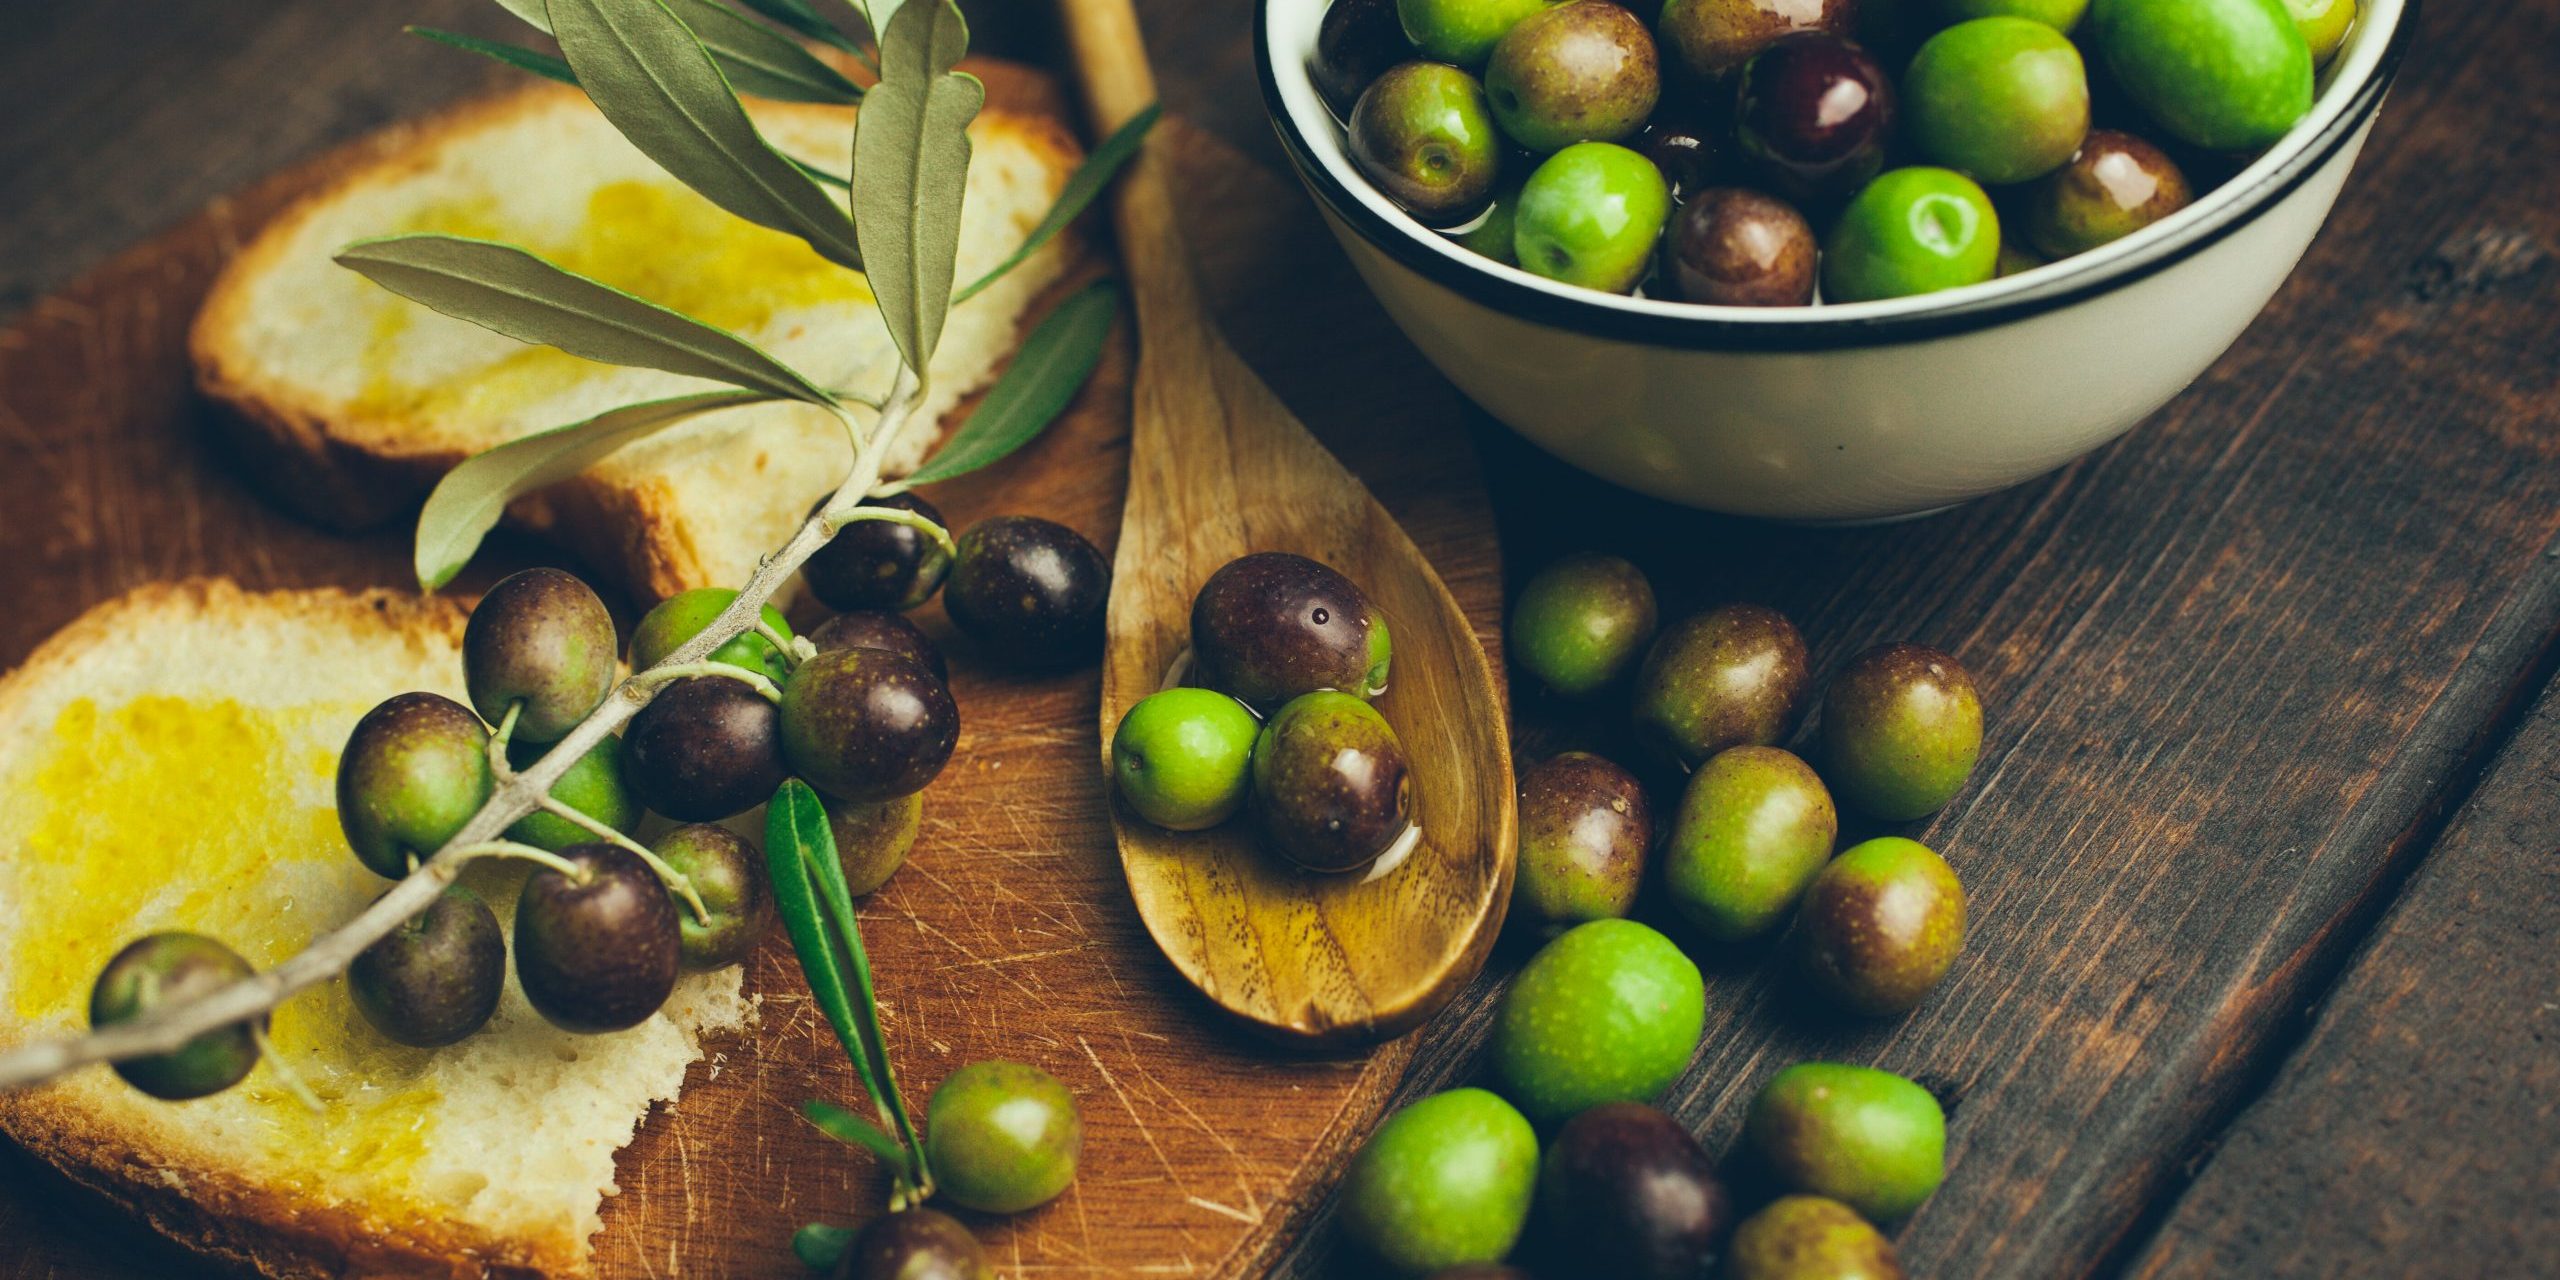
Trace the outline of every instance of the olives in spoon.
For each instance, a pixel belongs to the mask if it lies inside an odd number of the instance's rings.
[[[1252,810],[1266,845],[1289,861],[1313,871],[1340,872],[1363,868],[1389,849],[1408,827],[1411,787],[1404,750],[1384,718],[1366,702],[1343,692],[1321,691],[1304,695],[1283,706],[1264,726],[1252,755]]]
[[[1344,575],[1315,560],[1284,552],[1258,552],[1233,560],[1213,574],[1194,598],[1190,631],[1197,682],[1253,705],[1270,708],[1306,693],[1326,689],[1365,696],[1386,677],[1382,667],[1372,680],[1372,641],[1378,618],[1362,590]]]

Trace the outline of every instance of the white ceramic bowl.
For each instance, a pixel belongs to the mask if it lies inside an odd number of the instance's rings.
[[[1265,101],[1291,161],[1367,285],[1423,354],[1484,409],[1551,453],[1611,481],[1657,497],[1728,513],[1807,521],[1871,521],[1929,512],[2036,477],[2121,434],[2187,386],[2239,337],[2301,258],[2345,182],[2408,42],[2418,0],[2365,0],[2361,23],[2326,72],[2312,113],[2275,147],[2180,213],[2111,245],[2013,277],[1910,299],[1772,310],[1701,306],[1595,293],[1546,280],[1476,255],[1409,218],[1356,172],[1340,130],[1306,73],[1326,0],[1259,0],[1255,50]]]

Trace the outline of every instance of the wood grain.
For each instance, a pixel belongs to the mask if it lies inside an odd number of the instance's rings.
[[[2560,687],[2547,692],[2331,994],[2322,1000],[2312,1032],[2265,1097],[2241,1115],[2130,1273],[2141,1277],[2533,1275],[2560,1261],[2560,1095],[2560,912],[2560,830],[2550,822],[2553,791],[2560,788]]]
[[[1031,1215],[976,1224],[1010,1274],[1123,1276],[1170,1264],[1177,1274],[1232,1275],[1285,1231],[1393,1081],[1406,1055],[1284,1060],[1229,1032],[1162,965],[1132,909],[1112,851],[1094,729],[1100,709],[1091,672],[1022,677],[976,662],[934,605],[919,618],[951,650],[965,728],[954,766],[927,796],[924,836],[911,863],[862,913],[900,1074],[920,1095],[957,1065],[991,1056],[1033,1062],[1063,1077],[1080,1097],[1087,1122],[1086,1172],[1069,1196]],[[332,162],[262,184],[39,303],[0,342],[0,436],[9,451],[0,498],[28,537],[0,574],[14,607],[0,625],[0,659],[13,660],[79,609],[138,580],[226,571],[255,586],[334,582],[399,585],[407,576],[404,533],[345,540],[296,523],[260,504],[204,436],[186,389],[182,332],[211,272],[244,233]],[[801,1098],[851,1094],[852,1078],[778,938],[754,960],[749,983],[764,999],[763,1025],[698,1068],[681,1104],[654,1120],[625,1154],[598,1254],[603,1275],[794,1275],[788,1235],[809,1219],[853,1220],[876,1210],[884,1191],[864,1158],[818,1135],[793,1114]],[[1346,418],[1338,400],[1309,405],[1311,419],[1365,437],[1358,455],[1384,464],[1373,475],[1489,634],[1496,614],[1499,570],[1473,456],[1459,433],[1455,394],[1424,380],[1374,310],[1295,358],[1414,386],[1391,433]],[[1357,287],[1279,180],[1185,125],[1169,123],[1163,136],[1210,289],[1241,304],[1227,319],[1268,346],[1295,344],[1284,318]],[[1110,545],[1124,480],[1129,367],[1124,343],[1057,429],[1003,466],[930,491],[955,522],[1026,510],[1066,522]],[[9,1274],[156,1275],[191,1265],[132,1251],[130,1227],[84,1219],[53,1182],[22,1165],[8,1169],[0,1216]],[[1061,111],[1054,88],[1022,74],[982,68],[996,102]],[[510,539],[473,566],[477,583],[550,552]]]
[[[1377,702],[1405,750],[1418,845],[1386,876],[1304,874],[1270,856],[1243,822],[1198,832],[1166,832],[1115,804],[1113,819],[1133,901],[1165,956],[1189,984],[1248,1029],[1300,1050],[1367,1045],[1404,1033],[1445,1005],[1482,967],[1509,905],[1514,834],[1513,787],[1501,688],[1460,604],[1398,523],[1290,412],[1219,334],[1191,270],[1167,153],[1151,145],[1120,180],[1113,206],[1139,330],[1128,487],[1110,601],[1101,706],[1103,740],[1138,701],[1156,691],[1188,645],[1192,597],[1216,570],[1250,552],[1288,551],[1331,565],[1355,581],[1392,626],[1392,690]],[[1097,134],[1117,129],[1157,97],[1130,0],[1070,0],[1068,25]]]

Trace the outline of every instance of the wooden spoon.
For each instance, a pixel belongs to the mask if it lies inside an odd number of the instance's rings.
[[[1500,927],[1511,891],[1515,832],[1514,789],[1502,700],[1489,661],[1455,599],[1401,527],[1228,347],[1203,304],[1178,227],[1160,149],[1152,142],[1117,182],[1116,225],[1124,272],[1136,304],[1140,352],[1134,387],[1129,483],[1114,568],[1101,706],[1103,752],[1126,709],[1155,690],[1187,643],[1191,598],[1213,571],[1246,552],[1282,549],[1330,564],[1360,584],[1391,624],[1391,689],[1377,702],[1406,748],[1422,842],[1402,865],[1377,880],[1300,873],[1259,849],[1246,821],[1195,834],[1159,830],[1114,802],[1114,823],[1125,874],[1139,913],[1173,967],[1216,1006],[1253,1029],[1301,1046],[1334,1047],[1373,1043],[1411,1030],[1478,972]],[[1157,98],[1130,0],[1065,0],[1066,22],[1097,133],[1107,135]]]

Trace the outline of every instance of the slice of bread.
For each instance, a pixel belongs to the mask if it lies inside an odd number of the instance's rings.
[[[402,127],[373,156],[286,211],[249,242],[216,281],[191,336],[200,387],[229,409],[235,444],[281,502],[325,523],[361,527],[405,511],[442,472],[472,453],[617,406],[708,387],[696,378],[600,365],[519,343],[405,301],[331,261],[355,239],[432,230],[516,242],[566,266],[746,336],[823,385],[875,397],[886,391],[898,357],[860,277],[825,262],[798,240],[732,217],[673,181],[624,140],[576,89],[543,84]],[[738,584],[841,479],[853,457],[841,424],[810,406],[771,404],[711,415],[617,454],[586,475],[519,503],[517,521],[556,535],[645,601],[696,586]],[[1049,208],[1082,155],[1063,125],[1047,117],[989,109],[976,121],[956,280],[969,283],[1013,253]],[[952,312],[934,360],[926,417],[932,424],[986,382],[1015,345],[1023,311],[1070,261],[1064,237]],[[799,159],[842,173],[848,163],[855,108],[756,102],[752,111],[770,140]],[[890,460],[891,475],[914,468],[938,435],[919,423]]]
[[[387,886],[346,851],[332,807],[335,760],[354,721],[384,696],[420,688],[459,697],[463,609],[447,599],[335,590],[249,594],[223,581],[146,587],[89,611],[0,684],[0,1045],[82,1031],[90,982],[109,955],[141,933],[180,927],[220,938],[264,969],[354,914]],[[264,1064],[232,1091],[177,1104],[139,1094],[102,1066],[0,1098],[0,1132],[196,1252],[267,1276],[585,1277],[602,1196],[614,1190],[614,1160],[654,1102],[673,1101],[708,1039],[744,1026],[754,1013],[736,969],[684,978],[664,1011],[629,1032],[583,1038],[553,1029],[535,1014],[511,978],[493,1023],[462,1043],[433,1051],[402,1048],[372,1032],[337,981],[296,995],[272,1020],[277,1053],[325,1102],[311,1113]],[[523,871],[484,862],[465,877],[507,921]]]

